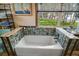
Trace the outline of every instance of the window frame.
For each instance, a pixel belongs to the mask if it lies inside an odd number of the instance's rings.
[[[38,13],[41,12],[62,12],[60,13],[65,12],[79,12],[79,11],[62,11],[62,7],[61,6],[61,11],[39,11],[38,8],[38,4],[35,5],[37,5],[36,9],[37,7],[36,11],[36,15],[37,19],[36,17],[37,21],[37,26],[40,27],[49,27],[47,28],[56,27],[61,27],[66,28],[66,26],[61,26],[60,24],[57,26],[52,26],[54,25],[50,26],[51,25],[46,26],[42,26],[39,24]],[[62,2],[61,5],[63,4]],[[68,26],[67,25],[67,27],[68,27]]]

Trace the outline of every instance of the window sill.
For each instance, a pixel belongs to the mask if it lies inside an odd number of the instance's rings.
[[[67,28],[69,26],[65,27],[67,26],[37,26],[37,28],[57,28],[58,27],[63,28]]]
[[[37,28],[56,28],[56,26],[37,26]]]

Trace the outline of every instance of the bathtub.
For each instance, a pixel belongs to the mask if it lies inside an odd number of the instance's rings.
[[[15,49],[17,56],[60,56],[62,53],[63,48],[61,46],[59,43],[59,42],[56,41],[56,38],[55,40],[53,36],[49,36],[43,35],[44,36],[40,35],[27,35],[23,37],[20,41],[15,47]]]

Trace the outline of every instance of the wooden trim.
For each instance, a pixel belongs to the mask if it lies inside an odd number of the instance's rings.
[[[70,56],[71,56],[77,43],[78,41],[78,39],[77,39],[74,44],[73,48],[71,49]]]
[[[38,11],[37,13],[38,8],[38,4],[36,2],[35,7],[35,11],[36,15],[35,13],[36,21],[36,26],[38,26]]]
[[[8,57],[10,55],[7,47],[4,40],[4,37],[1,37],[1,39],[3,43],[6,53],[7,51]]]
[[[70,45],[72,41],[72,39],[69,39],[69,41],[67,45],[66,49],[64,53],[64,56],[66,56],[68,52]]]
[[[36,12],[79,12],[79,11],[39,11],[39,10]]]
[[[9,39],[9,37],[6,37],[9,47],[11,51],[12,55],[16,55],[15,54],[12,47],[11,43]]]

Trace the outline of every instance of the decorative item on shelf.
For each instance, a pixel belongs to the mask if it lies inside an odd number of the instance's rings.
[[[11,26],[12,24],[13,23],[6,21],[2,21],[4,22],[0,22],[0,26]]]

